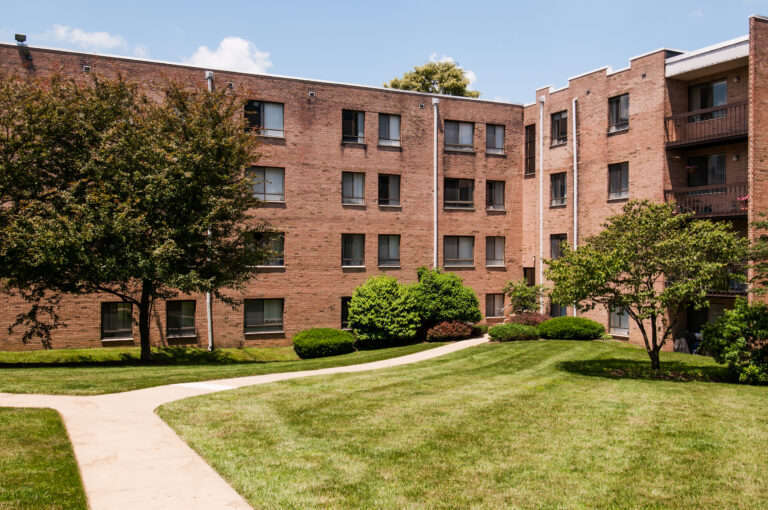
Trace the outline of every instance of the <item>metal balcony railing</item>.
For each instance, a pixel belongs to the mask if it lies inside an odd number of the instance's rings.
[[[748,132],[748,102],[738,102],[706,109],[676,114],[665,119],[666,143],[668,147],[672,147],[731,139],[746,136]]]
[[[748,193],[748,186],[745,182],[736,184],[722,184],[692,187],[684,187],[665,190],[665,201],[670,202],[676,202],[679,212],[691,212],[700,217],[737,216],[747,215]]]

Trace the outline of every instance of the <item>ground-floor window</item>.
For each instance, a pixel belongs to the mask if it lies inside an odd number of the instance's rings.
[[[181,300],[177,301],[168,301],[166,304],[166,333],[167,337],[190,337],[196,335],[195,321],[196,301],[192,300]]]
[[[352,297],[346,296],[341,298],[341,329],[349,329],[349,304]]]
[[[486,294],[486,317],[496,318],[497,317],[504,317],[504,294],[500,293],[498,294]]]
[[[621,336],[628,336],[629,332],[629,315],[623,307],[611,308],[609,315],[609,326],[610,334]]]
[[[567,315],[567,307],[553,302],[550,305],[550,317],[559,317]]]
[[[107,340],[128,339],[132,339],[132,304],[120,302],[101,303],[101,338]]]
[[[278,333],[283,331],[283,299],[245,299],[244,326],[245,333]]]

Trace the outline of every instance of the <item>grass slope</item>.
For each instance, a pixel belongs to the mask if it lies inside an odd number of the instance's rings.
[[[339,356],[306,360],[299,360],[291,348],[233,349],[221,349],[212,356],[204,350],[176,349],[164,350],[155,354],[156,361],[149,365],[138,364],[136,358],[138,351],[127,349],[91,349],[64,351],[38,351],[19,353],[0,353],[0,392],[89,395],[119,392],[167,384],[331,367],[357,364],[410,354],[443,345],[439,343],[421,343],[412,345],[369,351],[362,351]]]
[[[0,408],[0,476],[0,509],[7,510],[36,509],[59,509],[74,510],[87,508],[86,499],[71,446],[61,419],[56,411],[49,409],[20,409]]]
[[[162,406],[158,413],[256,508],[767,508],[768,492],[765,475],[768,464],[768,389],[702,381],[680,382],[691,378],[708,379],[723,371],[708,358],[663,353],[667,380],[650,379],[646,351],[612,342],[547,341],[488,344],[414,365],[366,373],[303,379],[192,398]]]

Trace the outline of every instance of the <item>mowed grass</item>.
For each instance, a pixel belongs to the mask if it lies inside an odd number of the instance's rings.
[[[154,352],[155,360],[150,364],[139,364],[137,349],[94,349],[17,352],[0,352],[0,392],[84,395],[91,395],[126,391],[167,384],[323,368],[369,362],[410,354],[443,345],[439,343],[420,343],[411,345],[368,351],[361,351],[339,356],[306,360],[300,360],[290,347],[223,349],[210,353],[200,349],[165,349]]]
[[[710,378],[724,372],[710,358],[664,353],[664,379],[648,378],[646,351],[613,342],[534,341],[483,345],[414,365],[364,373],[308,378],[191,398],[162,406],[158,413],[256,508],[509,508],[606,509],[641,508],[740,509],[768,507],[768,388],[689,380]]]
[[[61,419],[56,411],[49,409],[20,409],[0,408],[0,492],[0,510],[41,509],[59,509],[66,510],[87,509],[87,504],[78,469],[69,440]]]

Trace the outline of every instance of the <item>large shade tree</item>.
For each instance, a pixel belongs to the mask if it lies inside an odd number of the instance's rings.
[[[481,92],[469,90],[470,81],[465,71],[454,62],[450,61],[429,62],[421,66],[417,66],[411,71],[405,73],[402,78],[395,78],[384,84],[385,87],[431,93],[435,93],[477,98]]]
[[[63,294],[105,293],[137,307],[142,360],[150,359],[150,318],[155,301],[182,293],[211,292],[221,299],[235,304],[221,289],[237,289],[253,276],[255,264],[271,254],[253,239],[270,235],[264,225],[250,216],[256,203],[245,168],[256,158],[254,140],[242,127],[242,101],[229,95],[170,84],[153,98],[125,81],[94,80],[82,83],[55,77],[47,81],[6,77],[0,83],[0,236],[0,277],[5,291],[19,294],[30,305],[11,327],[23,326],[25,342],[37,336],[49,347],[51,329],[65,325],[56,310]]]
[[[644,201],[631,201],[624,206],[623,213],[609,218],[600,233],[590,238],[575,250],[565,248],[561,257],[550,261],[546,275],[555,284],[550,297],[559,304],[575,303],[579,309],[591,309],[599,305],[612,309],[624,310],[636,324],[642,335],[653,369],[660,369],[659,353],[677,326],[682,313],[690,306],[699,309],[708,306],[707,296],[714,283],[729,278],[738,279],[740,275],[732,271],[746,257],[747,241],[735,232],[728,223],[694,219],[691,214],[676,214],[674,204],[661,204]]]

